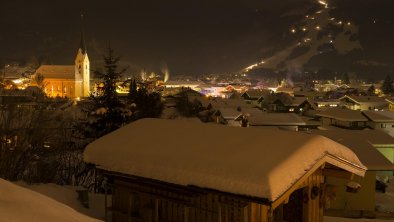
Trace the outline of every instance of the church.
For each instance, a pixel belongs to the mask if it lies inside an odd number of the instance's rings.
[[[35,71],[35,76],[40,75],[44,77],[43,87],[46,94],[49,97],[73,98],[88,97],[90,93],[90,64],[86,47],[84,39],[84,35],[82,31],[80,45],[77,53],[74,65],[42,65]]]

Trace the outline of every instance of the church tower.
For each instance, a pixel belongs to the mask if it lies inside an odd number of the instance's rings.
[[[75,88],[77,95],[78,88],[82,89],[80,90],[80,96],[84,97],[88,97],[90,93],[90,62],[88,56],[88,54],[86,48],[84,34],[83,27],[82,25],[81,36],[80,44],[75,61],[76,75],[76,80],[80,79],[82,80],[82,84],[78,86],[77,87],[77,83]],[[83,15],[81,12],[81,20],[83,23]]]

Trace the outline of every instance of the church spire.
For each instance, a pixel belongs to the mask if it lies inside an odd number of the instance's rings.
[[[81,11],[81,37],[79,49],[81,49],[83,54],[85,54],[87,52],[86,47],[84,33],[84,27],[83,23],[84,17],[83,11]]]

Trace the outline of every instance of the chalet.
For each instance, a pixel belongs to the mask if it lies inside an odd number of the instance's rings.
[[[125,126],[89,144],[84,152],[84,160],[95,165],[108,179],[112,194],[111,206],[106,203],[107,214],[114,222],[125,221],[184,221],[233,221],[256,222],[281,221],[323,221],[324,202],[328,198],[325,194],[325,178],[328,173],[332,176],[364,176],[366,168],[352,151],[344,146],[322,136],[275,130],[233,127],[173,120],[151,119],[142,119]]]
[[[299,130],[308,129],[309,126],[297,115],[293,113],[261,113],[257,115],[252,115],[248,118],[249,124],[249,126],[254,127],[260,127],[273,126],[277,127],[281,129],[285,129],[297,131]]]
[[[338,107],[340,102],[336,99],[321,99],[319,100],[314,100],[314,102],[318,108],[322,110],[322,109],[326,109],[336,107]]]
[[[269,109],[270,111],[275,112],[283,112],[296,113],[300,113],[306,110],[317,110],[317,106],[306,97],[292,97],[286,94],[280,93],[282,94],[277,94],[277,98],[270,104]]]
[[[394,137],[394,112],[386,111],[374,111],[371,110],[367,111],[362,111],[363,115],[369,120],[367,124],[370,128],[383,131],[390,135]]]
[[[224,120],[225,123],[230,126],[241,126],[240,123],[240,121],[238,120],[242,115],[241,111],[236,109],[237,108],[220,108],[213,113],[214,116],[218,116],[220,118],[217,118],[216,122],[220,123],[220,120]]]
[[[327,126],[334,126],[351,129],[363,129],[367,127],[367,125],[368,119],[363,115],[362,115],[361,111],[351,110],[343,107],[339,108],[333,108],[321,111],[315,114],[316,117],[321,120],[322,127]]]
[[[292,87],[280,86],[282,87],[278,87],[275,92],[278,93],[283,93],[287,94],[291,96],[294,96],[295,91],[300,91],[300,87]]]
[[[390,111],[394,111],[394,99],[392,98],[387,98],[386,100],[388,103],[388,110]]]
[[[262,103],[264,103],[267,99],[267,98],[271,93],[271,91],[269,90],[249,90],[245,92],[240,96],[248,103],[259,107],[261,107]]]
[[[360,190],[356,193],[352,193],[346,192],[346,185],[349,178],[327,178],[327,184],[332,187],[335,187],[336,192],[336,196],[335,200],[331,201],[330,205],[324,214],[329,215],[339,215],[347,217],[358,217],[362,216],[367,217],[375,217],[375,202],[376,176],[393,176],[394,164],[382,155],[371,143],[386,144],[388,139],[383,136],[378,134],[383,134],[385,133],[373,130],[354,131],[344,130],[324,130],[322,131],[313,131],[313,132],[331,139],[351,149],[368,169],[363,179],[357,181],[361,186]],[[394,138],[390,138],[389,143],[394,143]]]
[[[377,110],[385,109],[388,107],[388,103],[384,98],[375,96],[350,96],[346,95],[339,99],[341,105],[353,110],[372,110],[379,109]]]

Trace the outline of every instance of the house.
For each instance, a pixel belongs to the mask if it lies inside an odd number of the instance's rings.
[[[388,102],[384,98],[376,96],[355,96],[353,95],[351,96],[346,95],[340,98],[339,97],[340,105],[341,105],[353,110],[372,110],[379,109],[377,110],[386,109],[388,106]]]
[[[386,100],[388,103],[388,110],[390,111],[394,111],[394,102],[393,98],[386,98]]]
[[[194,123],[183,121],[155,119],[142,119],[125,126],[89,144],[84,152],[84,160],[95,165],[109,179],[112,195],[112,205],[107,207],[108,214],[112,214],[112,221],[188,221],[244,221],[257,222],[280,221],[322,221],[325,198],[325,171],[333,172],[331,176],[338,175],[352,177],[364,176],[366,168],[352,151],[344,146],[322,136],[277,130],[267,130],[251,128],[229,127],[213,124]]]
[[[314,102],[320,110],[328,109],[329,108],[338,107],[340,102],[336,99],[317,99],[319,100],[314,100]]]
[[[82,32],[81,39],[81,43],[79,48],[77,54],[74,65],[41,65],[36,71],[34,75],[35,77],[40,76],[44,77],[43,82],[40,83],[36,78],[35,84],[43,88],[47,96],[52,97],[73,98],[84,97],[88,97],[90,94],[90,63],[85,45],[84,37]]]
[[[306,124],[297,114],[291,113],[263,113],[263,112],[258,114],[252,115],[248,117],[249,125],[249,126],[254,127],[259,127],[274,126],[283,129],[298,131],[299,130],[306,130],[312,126]],[[317,126],[312,127],[317,129]]]
[[[242,115],[241,111],[236,109],[237,108],[220,108],[213,113],[213,116],[217,116],[218,117],[216,122],[220,123],[220,120],[224,120],[225,123],[230,126],[241,126],[239,118],[243,116]]]
[[[371,128],[377,130],[381,130],[394,137],[394,112],[388,111],[374,111],[371,110],[367,111],[362,111],[363,115],[367,117],[369,121],[368,121],[367,125]]]
[[[251,104],[255,106],[262,107],[262,105],[265,101],[266,103],[267,98],[271,93],[273,91],[267,90],[253,89],[249,89],[251,90],[248,90],[242,94],[241,95],[242,98],[249,104]]]
[[[325,110],[323,110],[315,114],[316,117],[321,120],[322,127],[327,126],[335,126],[350,129],[363,129],[367,127],[367,125],[368,119],[363,115],[362,115],[361,111],[352,110],[342,107],[340,108],[333,108]]]
[[[368,130],[366,131],[360,131],[359,134],[363,133],[364,134],[359,136],[363,137],[368,138],[368,142],[381,153],[392,163],[394,164],[394,137],[391,136],[378,130]],[[392,173],[388,176],[392,176],[393,174]]]
[[[335,200],[331,201],[330,205],[326,211],[326,215],[339,215],[347,217],[375,217],[375,205],[376,176],[393,176],[394,164],[390,161],[376,149],[372,143],[383,144],[387,144],[387,138],[384,138],[385,135],[378,135],[385,133],[374,130],[359,130],[355,131],[345,130],[318,130],[312,132],[329,138],[351,149],[368,169],[365,176],[362,180],[357,181],[361,186],[360,190],[356,193],[352,193],[346,192],[346,185],[348,180],[345,178],[327,178],[327,184],[331,187],[335,187],[336,192],[336,196]],[[394,138],[391,138],[390,143],[394,143]]]

